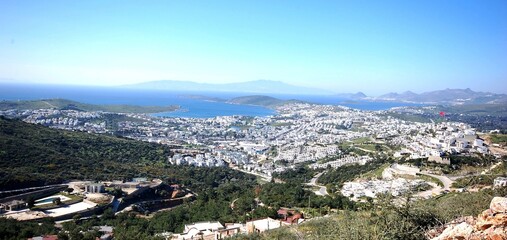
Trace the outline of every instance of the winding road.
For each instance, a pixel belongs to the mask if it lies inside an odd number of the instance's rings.
[[[327,191],[327,187],[319,185],[317,185],[317,181],[319,177],[323,174],[325,173],[323,172],[316,174],[310,181],[309,183],[306,183],[306,185],[319,187],[319,190],[314,192],[317,195],[324,196],[329,195]]]
[[[441,194],[444,191],[450,191],[451,186],[454,181],[452,180],[448,177],[444,175],[436,175],[428,172],[424,172],[418,171],[415,169],[406,168],[404,169],[398,168],[398,164],[394,164],[390,166],[390,168],[397,172],[400,172],[411,175],[422,175],[432,177],[438,179],[443,185],[443,187],[438,185],[437,184],[432,182],[428,182],[433,188],[429,190],[417,193],[415,195],[420,197],[427,198],[432,196]]]
[[[443,183],[443,189],[444,191],[447,190],[449,191],[451,186],[453,182],[450,178],[444,175],[437,175],[425,172],[420,172],[419,174],[428,176],[436,178]]]

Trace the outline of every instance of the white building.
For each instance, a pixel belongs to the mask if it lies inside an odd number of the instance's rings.
[[[494,179],[494,187],[506,187],[507,185],[507,177],[498,177]]]
[[[85,185],[85,192],[92,193],[101,193],[105,191],[105,188],[103,184],[101,183],[91,183],[93,184],[89,184]]]

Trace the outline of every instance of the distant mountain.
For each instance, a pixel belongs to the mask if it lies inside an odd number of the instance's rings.
[[[179,97],[189,99],[201,100],[205,101],[216,102],[226,102],[227,100],[222,98],[206,96],[204,95],[186,94],[182,95],[179,95]]]
[[[189,81],[162,80],[158,81],[153,81],[123,86],[127,88],[146,89],[168,90],[175,91],[190,91],[217,92],[258,93],[295,94],[302,94],[306,95],[319,94],[332,94],[331,91],[324,90],[315,88],[311,88],[292,85],[280,81],[264,80],[260,80],[243,82],[233,83],[218,84],[200,83]]]
[[[418,95],[417,94],[410,91],[406,91],[406,92],[400,94],[395,92],[390,93],[383,95],[377,98],[384,100],[396,100],[405,99],[406,101],[410,101],[415,99]]]
[[[41,100],[35,100],[13,101],[0,101],[0,110],[6,110],[13,109],[24,110],[47,109],[69,110],[86,111],[99,111],[119,113],[151,113],[166,112],[173,111],[179,108],[179,106],[147,106],[125,105],[100,105],[88,104],[65,99],[43,99]]]
[[[418,102],[421,103],[433,103],[456,104],[506,104],[507,102],[507,95],[503,94],[497,94],[486,92],[476,92],[468,88],[466,89],[449,89],[426,92],[418,94],[408,91],[400,94],[396,93],[389,93],[375,98],[375,100],[396,101]]]
[[[344,93],[336,94],[335,96],[342,98],[354,100],[359,100],[367,98],[368,96],[361,92],[356,92],[358,93]]]
[[[233,98],[227,101],[227,103],[238,104],[250,105],[254,105],[268,107],[274,107],[289,103],[301,103],[304,101],[296,100],[283,100],[268,96],[258,95],[253,95],[251,96],[245,96]]]

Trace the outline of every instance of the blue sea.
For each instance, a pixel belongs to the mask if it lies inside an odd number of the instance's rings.
[[[123,104],[149,106],[156,106],[179,105],[181,109],[177,111],[171,112],[154,114],[155,116],[176,117],[184,117],[205,118],[219,116],[230,116],[234,115],[253,116],[267,116],[277,114],[274,110],[258,106],[231,104],[187,97],[190,95],[196,95],[226,99],[255,94],[241,93],[191,92],[178,92],[150,90],[142,90],[121,88],[101,87],[75,86],[24,84],[0,84],[0,100],[32,100],[54,98],[58,98],[67,99],[90,104]],[[270,96],[286,100],[291,99],[297,99],[315,103],[340,105],[363,110],[385,110],[393,107],[404,106],[414,106],[418,104],[387,102],[375,102],[367,101],[351,102],[333,96],[283,95],[269,94]]]

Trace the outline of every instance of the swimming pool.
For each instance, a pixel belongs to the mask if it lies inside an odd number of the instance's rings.
[[[67,197],[62,195],[54,195],[56,196],[52,196],[36,200],[35,203],[35,205],[41,205],[48,204],[52,203],[54,199],[60,198],[61,202],[66,201],[71,199]]]
[[[51,197],[49,198],[38,200],[34,203],[52,203],[54,199],[60,198],[58,197]]]

